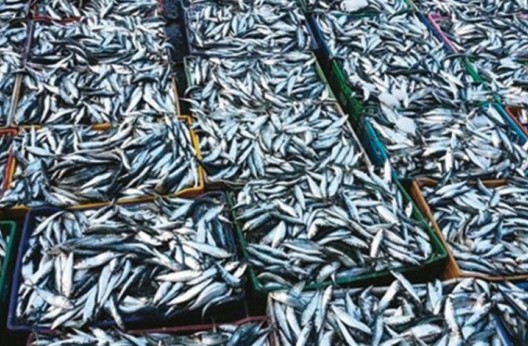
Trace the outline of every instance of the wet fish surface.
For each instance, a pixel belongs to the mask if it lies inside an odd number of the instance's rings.
[[[306,100],[321,101],[329,101],[334,99],[321,71],[316,58],[312,53],[295,52],[273,57],[236,59],[192,57],[187,59],[187,66],[189,75],[187,97],[192,100],[191,111],[212,111],[232,106],[240,110],[255,111],[266,111],[270,106],[287,108],[289,102]]]
[[[253,112],[240,110],[236,107],[232,107],[210,113],[195,110],[196,129],[200,135],[200,146],[203,156],[202,163],[208,174],[208,180],[212,182],[224,182],[234,184],[244,183],[257,178],[268,178],[296,174],[303,172],[320,172],[330,164],[345,169],[358,166],[360,161],[366,157],[352,129],[347,124],[347,118],[335,103],[319,103],[304,102],[292,104],[282,109],[273,108],[267,112]]]
[[[413,285],[400,274],[394,274],[398,277],[389,287],[340,290],[329,287],[322,291],[310,292],[300,292],[299,286],[289,291],[271,292],[268,302],[278,329],[278,340],[282,346],[297,345],[440,345],[504,345],[497,329],[495,306],[509,312],[508,316],[512,322],[518,325],[523,323],[523,316],[515,312],[526,306],[527,293],[511,284],[506,288],[501,285],[473,279],[454,280],[445,282],[435,281],[427,284]],[[514,294],[522,295],[524,300],[514,298]]]
[[[242,290],[245,265],[237,260],[229,222],[226,216],[225,200],[217,194],[203,196],[194,200],[178,199],[159,199],[152,203],[133,206],[112,206],[82,211],[61,211],[44,216],[35,216],[36,225],[30,236],[28,246],[22,258],[21,284],[18,289],[16,316],[18,323],[49,328],[88,326],[96,322],[111,320],[123,329],[128,318],[133,315],[151,319],[164,319],[194,311],[208,312],[212,307],[238,299]]]
[[[419,108],[396,111],[386,106],[365,111],[366,116],[383,142],[391,164],[401,177],[412,177],[423,176],[438,179],[469,179],[484,178],[488,179],[503,178],[516,175],[524,176],[528,165],[528,156],[521,140],[493,106],[476,107],[469,105],[462,105],[456,108],[440,107],[427,109]]]
[[[297,51],[303,51],[310,50],[315,42],[310,34],[306,17],[296,2],[284,0],[282,6],[265,4],[246,10],[237,10],[237,6],[229,5],[217,5],[211,4],[190,6],[186,11],[187,27],[191,49],[200,54],[213,55],[219,55],[227,57],[267,56]]]
[[[148,18],[139,18],[128,16],[116,17],[111,20],[91,16],[83,18],[80,22],[75,22],[63,24],[55,23],[51,25],[44,22],[36,22],[34,26],[33,40],[29,58],[30,63],[51,66],[82,66],[104,64],[112,64],[127,65],[138,62],[169,62],[168,46],[165,40],[165,23],[162,17],[156,16]]]
[[[415,2],[424,13],[435,12],[445,15],[461,15],[469,17],[494,17],[507,16],[521,12],[528,11],[528,1],[524,0],[496,1],[468,0],[461,1],[453,0],[420,0]]]
[[[21,19],[25,19],[29,13],[30,1],[20,0],[0,0],[0,22],[8,22],[14,20]]]
[[[142,63],[129,66],[117,65],[94,65],[84,68],[62,68],[58,69],[42,68],[28,68],[22,80],[22,91],[21,96],[16,106],[12,123],[16,125],[42,124],[104,124],[108,123],[117,124],[127,118],[131,118],[154,121],[167,116],[176,117],[176,93],[170,64]]]
[[[36,335],[34,341],[28,346],[45,346],[69,344],[80,346],[87,346],[97,344],[105,344],[112,345],[117,344],[121,346],[134,346],[138,345],[151,346],[197,346],[201,345],[216,346],[266,346],[270,344],[267,339],[271,328],[262,326],[262,323],[255,323],[251,322],[238,325],[225,325],[215,326],[214,330],[196,332],[190,335],[172,335],[166,331],[163,333],[152,333],[134,334],[118,331],[104,331],[99,329],[95,329],[88,331],[77,330],[67,334],[61,334],[60,336]]]
[[[196,154],[188,125],[174,118],[166,117],[163,122],[149,123],[130,120],[113,129],[100,131],[88,127],[55,126],[24,130],[14,139],[13,150],[16,161],[16,170],[10,185],[0,202],[3,207],[22,204],[32,207],[48,205],[63,207],[71,206],[92,202],[108,202],[118,199],[142,198],[177,193],[185,189],[198,186],[201,180]]]
[[[372,12],[392,13],[392,14],[408,10],[410,9],[409,5],[404,0],[305,0],[307,10],[317,12],[322,12],[335,11],[352,13],[365,12]]]
[[[503,185],[495,187],[487,186],[480,181],[475,185],[464,182],[421,188],[430,207],[433,215],[461,270],[468,272],[475,272],[495,276],[519,275],[528,273],[528,239],[525,230],[528,225],[527,210],[528,180],[524,178],[512,178]]]
[[[389,107],[402,108],[447,105],[456,105],[462,102],[478,103],[488,101],[492,94],[483,86],[473,81],[472,77],[467,73],[464,58],[448,52],[414,13],[357,18],[353,16],[345,16],[334,13],[315,14],[314,19],[320,28],[329,51],[330,57],[341,63],[349,83],[356,92],[358,97],[368,104],[383,104]]]
[[[238,194],[237,203],[234,209],[246,240],[248,259],[259,280],[266,289],[292,286],[301,281],[316,282],[338,282],[366,274],[404,266],[418,266],[430,258],[433,253],[429,235],[423,224],[416,221],[411,217],[413,209],[412,203],[404,200],[396,185],[372,171],[354,169],[346,171],[337,167],[321,173],[309,173],[296,177],[284,177],[274,180],[255,180],[246,184]]]
[[[103,18],[107,17],[116,16],[147,17],[153,14],[159,7],[158,0],[69,0],[40,0],[37,6],[40,15],[46,16],[58,20],[62,20],[74,17],[95,16]]]

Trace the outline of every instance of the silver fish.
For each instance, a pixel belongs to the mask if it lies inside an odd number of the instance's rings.
[[[177,117],[176,94],[172,72],[169,64],[147,63],[149,64],[134,64],[130,66],[114,65],[97,65],[86,68],[63,68],[55,69],[29,68],[23,78],[21,98],[17,102],[11,124],[16,125],[43,124],[99,124],[110,123],[117,124],[127,118],[133,118],[154,121],[165,116]]]
[[[9,234],[5,234],[2,232],[0,232],[0,268],[4,266],[4,261],[8,259],[6,259],[7,251],[8,244],[12,241]]]
[[[528,155],[516,135],[493,106],[481,107],[461,106],[454,109],[443,107],[425,109],[421,108],[397,111],[382,105],[379,109],[367,111],[367,117],[384,144],[391,164],[401,177],[425,176],[438,179],[445,178],[465,179],[472,178],[503,178],[514,175],[524,175],[528,165]]]
[[[473,81],[472,77],[467,73],[464,58],[449,53],[414,13],[408,13],[397,15],[381,15],[374,17],[364,17],[360,18],[333,13],[315,14],[314,18],[320,28],[331,57],[341,64],[349,83],[358,94],[357,97],[369,104],[382,104],[394,108],[403,108],[423,106],[455,105],[463,101],[478,103],[491,99],[491,93],[483,86]]]
[[[8,172],[7,172],[9,160],[11,153],[13,138],[10,134],[3,134],[0,138],[0,188],[2,190],[8,176]]]
[[[73,17],[95,16],[103,18],[114,16],[137,16],[146,17],[150,14],[154,13],[159,8],[159,4],[157,0],[92,0],[88,1],[80,0],[40,0],[38,6],[39,14],[45,16],[58,20],[62,20]]]
[[[528,11],[528,1],[524,0],[511,0],[507,1],[493,0],[486,1],[478,0],[464,0],[463,2],[455,0],[419,0],[415,2],[424,13],[435,12],[445,15],[465,15],[468,17],[491,18],[503,16],[510,16],[518,12]]]
[[[336,167],[325,172],[288,177],[284,176],[274,180],[255,180],[246,184],[238,194],[235,210],[247,243],[248,260],[265,288],[272,290],[282,286],[292,286],[301,281],[318,282],[342,280],[368,273],[377,272],[403,266],[415,266],[425,262],[434,253],[425,226],[411,218],[413,207],[411,202],[405,202],[397,186],[390,181],[390,177],[381,178],[372,170],[344,170]]]
[[[0,0],[0,22],[8,22],[14,20],[20,19],[24,19],[27,17],[31,3],[30,1],[20,0]]]
[[[174,118],[166,117],[163,122],[151,123],[136,121],[132,119],[123,123],[117,128],[101,131],[86,127],[52,126],[36,129],[24,130],[14,139],[13,150],[16,160],[16,171],[9,187],[0,201],[3,206],[23,204],[33,207],[47,205],[63,207],[92,202],[109,202],[115,199],[139,198],[178,193],[184,189],[198,186],[201,180],[196,154],[188,125]]]
[[[283,0],[283,6],[265,4],[245,11],[239,10],[234,5],[198,5],[189,7],[186,11],[187,27],[191,48],[202,54],[213,55],[219,55],[227,57],[267,56],[296,51],[303,51],[310,50],[314,42],[308,29],[308,24],[305,16],[295,1]]]
[[[73,332],[63,333],[57,336],[52,336],[44,334],[35,334],[33,342],[27,346],[76,345],[86,345],[101,344],[127,346],[135,346],[139,345],[148,346],[197,346],[201,345],[216,346],[266,346],[270,345],[268,339],[271,329],[265,326],[261,323],[249,322],[248,323],[215,325],[213,329],[195,332],[187,335],[179,333],[173,334],[168,331],[153,333],[129,333],[116,330],[105,331],[98,329],[92,329],[87,331],[75,330]]]
[[[63,24],[54,23],[36,22],[34,26],[33,40],[29,57],[29,62],[53,67],[62,66],[82,66],[102,64],[109,64],[128,65],[138,62],[154,62],[169,63],[168,46],[165,35],[165,23],[162,17],[156,16],[144,19],[130,16],[116,17],[112,19],[103,19],[92,16],[87,16],[80,21]]]
[[[486,186],[480,182],[474,185],[462,182],[422,188],[424,196],[429,204],[435,220],[444,236],[461,270],[468,272],[474,272],[497,276],[519,275],[528,273],[528,238],[523,230],[528,226],[528,179],[522,178],[513,178],[504,185],[496,187]]]
[[[48,328],[87,326],[98,321],[112,320],[123,329],[128,316],[135,314],[162,319],[199,310],[205,315],[212,307],[238,299],[242,291],[245,264],[237,260],[230,224],[226,215],[225,201],[217,194],[203,196],[194,200],[178,199],[159,199],[152,203],[125,207],[115,206],[75,212],[63,211],[45,216],[35,216],[36,225],[29,239],[29,246],[22,259],[22,275],[21,284],[18,289],[16,322]]]
[[[306,0],[305,2],[308,11],[321,12],[335,11],[353,13],[375,11],[385,13],[396,13],[408,10],[410,10],[410,7],[406,1],[402,0]]]
[[[255,111],[262,111],[269,109],[269,105],[286,107],[290,101],[312,100],[317,101],[330,101],[334,99],[313,53],[294,52],[285,54],[279,57],[228,59],[192,57],[187,59],[187,68],[190,77],[188,81],[189,87],[186,93],[191,100],[191,111],[205,111],[222,110],[229,106],[233,106],[240,110]]]
[[[335,103],[292,103],[281,110],[272,109],[268,112],[239,111],[237,107],[230,107],[207,114],[195,108],[196,128],[200,135],[200,146],[203,156],[202,163],[208,174],[208,180],[212,182],[224,182],[232,184],[244,183],[256,178],[268,178],[294,174],[307,171],[317,173],[332,165],[342,170],[359,167],[365,155],[360,143],[353,131],[347,123],[347,118]]]
[[[473,279],[456,280],[443,282],[437,281],[426,284],[413,285],[400,274],[395,274],[397,278],[390,286],[382,288],[371,287],[360,289],[337,290],[330,287],[323,291],[310,292],[306,291],[301,293],[296,289],[289,291],[273,292],[269,295],[268,302],[269,309],[277,326],[276,340],[281,346],[298,345],[433,345],[505,345],[499,335],[494,314],[496,304],[501,304],[506,308],[523,306],[523,302],[510,302],[502,296],[500,285]],[[523,320],[520,316],[511,314],[512,323],[522,324]]]

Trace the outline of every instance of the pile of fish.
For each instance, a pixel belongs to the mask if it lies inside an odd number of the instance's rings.
[[[439,179],[446,176],[459,179],[484,178],[502,178],[515,175],[524,176],[528,166],[528,154],[525,147],[516,142],[516,135],[493,106],[482,107],[460,106],[455,109],[444,107],[438,107],[427,109],[412,109],[397,111],[383,105],[366,113],[367,117],[384,144],[391,164],[401,177],[425,176]]]
[[[0,0],[0,23],[4,23],[13,20],[26,18],[28,14],[30,5],[30,1],[24,0]]]
[[[11,153],[11,148],[13,140],[12,136],[8,134],[2,134],[0,137],[0,188],[2,190],[8,176],[8,172],[7,172],[9,160]]]
[[[462,1],[456,0],[417,0],[415,2],[422,11],[426,13],[434,12],[451,16],[476,17],[480,20],[484,18],[490,18],[502,16],[510,16],[514,14],[526,12],[528,11],[528,2],[525,0],[510,0],[506,1],[496,0],[489,1],[475,0],[466,0]]]
[[[278,329],[278,342],[281,346],[314,344],[339,346],[344,345],[503,345],[496,317],[501,315],[501,310],[512,311],[512,322],[518,324],[525,323],[526,310],[521,314],[517,312],[527,308],[528,293],[510,284],[503,286],[473,279],[443,282],[437,281],[423,285],[412,285],[401,274],[393,273],[397,279],[389,287],[342,290],[334,290],[330,287],[325,290],[310,293],[301,291],[302,287],[295,287],[291,291],[274,292],[270,294],[268,302]],[[517,345],[525,345],[526,340]]]
[[[397,13],[411,9],[405,0],[305,0],[307,10],[317,12],[325,12],[334,11],[354,13],[359,12],[368,12],[372,11],[384,13]]]
[[[242,291],[245,265],[237,260],[229,221],[226,216],[224,196],[210,194],[194,200],[176,199],[159,199],[155,203],[129,206],[115,206],[82,211],[61,211],[44,216],[35,215],[36,225],[32,231],[22,260],[21,281],[18,291],[16,310],[17,323],[54,329],[60,327],[78,327],[112,319],[122,329],[127,320],[132,316],[154,319],[164,319],[176,315],[187,315],[192,311],[202,311],[203,315],[213,307],[238,299]]]
[[[268,56],[290,52],[310,50],[315,43],[308,28],[307,20],[301,9],[295,1],[283,0],[283,6],[266,4],[245,10],[241,10],[238,6],[231,5],[201,4],[189,7],[186,13],[187,29],[191,51],[203,54],[228,57]]]
[[[22,92],[14,113],[12,123],[19,125],[28,124],[95,124],[112,123],[116,124],[127,118],[150,119],[156,119],[165,116],[176,117],[176,99],[171,68],[167,65],[149,64],[134,64],[130,66],[118,65],[94,65],[84,68],[38,69],[29,69],[22,79]]]
[[[157,10],[159,5],[157,0],[40,0],[37,6],[39,15],[46,16],[58,20],[68,19],[73,17],[96,16],[103,18],[115,16],[148,17]]]
[[[454,183],[429,187],[423,187],[423,192],[435,219],[447,242],[459,266],[462,271],[482,273],[494,276],[521,275],[528,275],[528,235],[525,230],[528,226],[528,178],[513,178],[503,185],[497,186],[487,186],[480,181],[474,185],[466,182]]]
[[[496,95],[500,97],[506,105],[521,107],[528,107],[528,61],[521,61],[508,58],[498,59],[494,56],[490,54],[480,54],[478,58],[473,59],[474,66],[478,69],[480,76],[486,80]]]
[[[359,166],[365,156],[361,147],[351,128],[347,124],[347,118],[335,103],[305,103],[291,103],[280,110],[276,108],[263,112],[244,111],[232,106],[209,113],[205,113],[200,110],[195,109],[196,125],[200,132],[200,146],[203,156],[202,163],[208,174],[208,180],[214,182],[243,183],[256,178],[273,177],[296,174],[303,172],[320,172],[330,164],[344,170]]]
[[[443,105],[456,105],[462,101],[475,102],[487,101],[491,96],[484,87],[474,82],[471,76],[466,72],[465,58],[449,53],[414,13],[408,13],[397,15],[381,15],[374,17],[364,17],[344,16],[338,13],[315,14],[314,18],[321,30],[330,55],[340,61],[349,83],[359,94],[363,101],[381,103],[393,108],[401,108]]]
[[[14,140],[13,149],[16,161],[16,169],[10,185],[0,202],[3,207],[21,204],[33,207],[48,205],[63,207],[93,202],[108,202],[118,199],[139,198],[178,193],[185,189],[199,186],[201,178],[190,129],[187,124],[172,117],[165,117],[163,122],[155,123],[141,122],[133,120],[126,121],[116,128],[102,131],[86,127],[52,126],[36,129],[22,130]]]
[[[197,346],[201,345],[214,346],[269,346],[268,336],[271,331],[269,327],[265,327],[262,323],[249,322],[238,325],[221,325],[211,330],[201,331],[188,335],[170,334],[170,331],[166,331],[154,333],[136,333],[132,334],[119,331],[105,331],[98,329],[94,329],[87,331],[76,330],[67,334],[62,334],[58,336],[40,335],[36,335],[34,341],[29,346],[67,345],[86,346],[96,345],[145,346]]]
[[[6,126],[11,112],[12,98],[15,91],[15,80],[18,72],[20,71],[22,63],[22,55],[27,34],[27,24],[22,21],[18,21],[4,22],[0,19],[0,126]],[[1,17],[2,4],[0,0],[0,18]],[[12,8],[8,6],[5,9]],[[10,6],[17,6],[15,4]]]
[[[31,63],[55,67],[62,66],[80,66],[104,64],[110,64],[129,65],[133,63],[156,62],[169,62],[167,47],[165,40],[165,23],[162,17],[138,18],[125,16],[123,17],[114,17],[110,20],[93,17],[86,17],[80,22],[73,22],[64,24],[40,22],[34,22],[33,40],[29,59]]]
[[[277,107],[287,107],[289,102],[308,99],[312,100],[325,101],[333,98],[315,57],[312,53],[295,52],[273,57],[237,59],[209,58],[194,57],[187,60],[187,66],[189,77],[188,83],[190,87],[186,92],[191,99],[193,110],[211,110],[224,109],[230,105],[240,110],[255,111],[266,111],[270,106]]]
[[[235,210],[245,236],[250,264],[256,272],[258,280],[268,289],[294,285],[301,281],[320,282],[345,280],[366,274],[404,266],[418,266],[430,258],[433,253],[429,235],[423,224],[417,222],[411,216],[413,209],[412,203],[405,201],[397,186],[390,181],[390,176],[382,178],[372,172],[368,173],[358,170],[344,171],[336,167],[331,171],[320,173],[312,173],[289,179],[284,177],[274,180],[257,180],[247,183],[239,193]]]
[[[513,114],[519,121],[522,125],[527,126],[528,126],[528,109],[512,109]]]

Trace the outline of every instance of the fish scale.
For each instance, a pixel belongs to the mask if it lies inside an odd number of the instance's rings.
[[[469,105],[461,106],[454,109],[445,107],[411,109],[395,111],[383,105],[376,109],[366,110],[366,116],[384,144],[391,164],[401,177],[411,177],[424,176],[439,179],[449,176],[454,179],[467,179],[483,177],[490,179],[507,177],[517,175],[523,175],[528,167],[528,156],[522,146],[516,142],[517,136],[505,122],[493,106],[480,108]]]
[[[428,260],[432,254],[430,239],[422,224],[411,219],[398,188],[392,182],[386,182],[373,172],[365,173],[355,170],[342,171],[336,168],[325,172],[263,180],[255,180],[246,184],[238,194],[235,210],[247,243],[248,260],[256,272],[257,277],[266,289],[275,289],[279,286],[292,286],[301,281],[316,282],[333,281],[402,266],[416,266]]]
[[[267,56],[296,51],[303,51],[310,50],[314,42],[309,32],[306,18],[296,2],[283,0],[283,6],[266,4],[245,10],[237,10],[236,6],[230,5],[201,4],[189,7],[186,11],[186,21],[189,39],[190,47],[200,54],[217,55],[229,57]]]
[[[61,126],[24,130],[14,139],[13,149],[17,164],[11,184],[0,202],[4,207],[22,204],[33,207],[47,205],[51,205],[63,207],[92,202],[109,202],[115,199],[145,197],[178,193],[185,189],[200,185],[200,175],[195,151],[188,126],[176,119],[165,117],[164,122],[156,123],[139,122],[133,119],[125,122],[115,129],[100,131],[84,127]]]
[[[477,186],[468,183],[439,185],[435,187],[423,187],[424,196],[428,202],[435,219],[446,240],[450,246],[461,270],[469,272],[476,272],[494,276],[522,275],[528,273],[528,240],[523,230],[528,226],[528,221],[522,213],[526,207],[523,202],[528,194],[528,180],[524,178],[513,178],[502,186],[485,188],[480,182]],[[469,219],[474,221],[477,216],[480,220],[474,222],[468,223]],[[453,198],[452,193],[459,191]]]
[[[121,321],[134,314],[156,316],[163,318],[198,310],[205,314],[212,306],[223,304],[236,298],[241,292],[245,265],[237,260],[230,227],[225,215],[225,202],[217,195],[205,195],[194,200],[178,199],[159,199],[152,203],[126,207],[116,206],[75,212],[61,211],[43,216],[35,215],[36,227],[30,234],[28,249],[22,257],[23,274],[17,302],[17,323],[50,328],[87,326],[99,321],[113,320],[122,328]],[[64,308],[60,315],[53,314],[53,308],[59,304]],[[212,217],[204,218],[211,208],[219,210]],[[63,270],[42,270],[51,263],[51,267],[60,266]],[[63,262],[59,258],[72,256],[73,261]],[[220,290],[207,290],[207,286],[224,288]],[[189,242],[193,244],[193,249],[188,247]],[[64,287],[70,287],[70,294]],[[207,236],[200,236],[203,231]],[[184,274],[190,272],[195,275]]]
[[[207,171],[209,180],[215,182],[225,182],[235,184],[247,182],[252,179],[293,174],[301,172],[318,172],[325,169],[326,165],[333,165],[342,169],[360,166],[365,156],[363,150],[351,128],[346,126],[346,117],[334,103],[293,103],[282,109],[273,109],[267,112],[240,111],[236,106],[208,113],[195,109],[196,128],[200,134],[200,145],[203,155],[202,163]]]
[[[295,324],[302,325],[302,318],[312,302],[313,293],[305,292],[300,294],[293,289],[289,292],[273,292],[269,295],[268,302],[273,319],[276,324],[281,345],[312,345],[314,340],[326,340],[326,344],[319,341],[318,345],[399,345],[403,344],[418,345],[458,345],[462,344],[481,345],[504,345],[499,335],[493,314],[489,313],[492,306],[499,304],[505,311],[500,315],[518,326],[524,323],[520,315],[505,310],[515,305],[522,307],[528,297],[526,292],[512,285],[507,288],[502,288],[495,284],[473,279],[441,282],[437,280],[427,284],[412,285],[403,276],[396,274],[398,279],[391,286],[382,288],[340,289],[326,289],[330,299],[322,303],[316,302],[315,313],[310,313],[309,320],[303,330],[308,330],[306,335],[287,333],[286,329]],[[504,297],[500,290],[505,290],[507,295],[519,295],[521,303],[513,303]],[[324,316],[319,328],[309,328],[310,323],[317,324],[316,320],[318,315]],[[293,309],[295,313],[285,318],[283,311]],[[380,304],[385,300],[391,305]],[[414,294],[419,300],[411,299]]]
[[[56,344],[71,344],[80,345],[103,344],[117,344],[121,346],[135,346],[139,345],[150,346],[193,346],[204,345],[213,346],[234,345],[257,346],[266,346],[270,345],[267,337],[271,331],[269,327],[265,327],[260,323],[249,322],[238,325],[220,325],[211,330],[196,332],[188,335],[172,334],[168,331],[153,333],[135,333],[133,334],[116,330],[107,331],[99,330],[77,330],[56,336],[52,336],[44,334],[37,334],[32,342],[27,346],[42,346]]]
[[[170,65],[154,64],[136,64],[131,66],[115,65],[92,65],[87,68],[35,69],[29,69],[22,80],[22,95],[16,106],[12,123],[17,125],[38,124],[91,124],[118,123],[126,118],[149,119],[155,120],[167,116],[176,117],[176,102]]]

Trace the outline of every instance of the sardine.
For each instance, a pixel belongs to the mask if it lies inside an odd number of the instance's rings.
[[[162,319],[192,311],[202,311],[205,315],[211,307],[237,299],[241,292],[245,265],[237,260],[230,227],[225,208],[225,201],[217,195],[204,195],[194,200],[178,199],[159,199],[152,203],[133,206],[111,206],[99,209],[72,212],[62,211],[46,216],[36,216],[35,227],[30,236],[28,249],[22,259],[22,282],[18,289],[17,320],[21,323],[50,328],[67,327],[79,327],[105,320],[114,320],[122,329],[128,315],[152,316]]]

